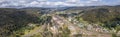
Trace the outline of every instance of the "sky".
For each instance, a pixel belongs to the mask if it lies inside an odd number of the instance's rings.
[[[0,0],[0,7],[58,7],[71,6],[95,6],[108,5],[120,5],[120,0]]]

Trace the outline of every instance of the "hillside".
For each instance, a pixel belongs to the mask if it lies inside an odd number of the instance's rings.
[[[82,11],[84,13],[81,17],[84,19],[82,20],[88,21],[90,23],[106,23],[110,24],[108,23],[119,22],[115,24],[119,24],[120,18],[120,14],[119,16],[120,12],[120,10],[119,12],[120,7],[107,7],[109,8],[106,7],[104,8],[98,8],[86,10]],[[114,26],[113,25],[113,27],[114,27]]]
[[[97,23],[97,26],[100,26],[104,28],[110,30],[108,31],[112,31],[113,29],[113,33],[118,33],[120,30],[120,10],[119,12],[120,8],[120,7],[115,7],[117,6],[113,7],[102,7],[90,9],[83,10],[82,12],[83,14],[82,15],[77,17],[78,20],[81,21],[81,19],[92,25],[96,25]]]
[[[38,18],[39,20],[38,15],[32,13],[24,12],[26,11],[21,11],[17,9],[14,9],[10,8],[12,9],[6,8],[0,8],[0,36],[3,37],[7,36],[13,33],[13,31],[18,30],[23,27],[27,26],[28,23],[38,23]]]

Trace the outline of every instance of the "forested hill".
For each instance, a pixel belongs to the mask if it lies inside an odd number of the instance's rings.
[[[96,23],[106,28],[111,29],[116,29],[117,33],[120,29],[120,7],[118,6],[112,7],[114,6],[110,7],[102,7],[90,9],[83,10],[82,13],[84,13],[81,17],[83,20],[88,22],[89,23]]]
[[[14,31],[19,29],[25,26],[29,23],[37,23],[39,18],[38,19],[38,14],[30,13],[25,11],[17,10],[19,9],[7,8],[0,8],[0,36],[3,37],[1,36],[6,36],[12,34],[13,32]]]

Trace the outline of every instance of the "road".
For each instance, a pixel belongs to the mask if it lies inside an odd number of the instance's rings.
[[[57,26],[59,26],[61,27],[67,25],[69,30],[70,30],[71,33],[70,35],[82,34],[83,36],[82,37],[112,37],[111,34],[108,34],[108,33],[100,33],[95,31],[88,31],[89,30],[82,29],[79,27],[78,26],[71,23],[64,18],[56,15],[54,15],[52,16],[52,19],[54,22],[57,23]],[[45,28],[47,28],[47,25],[44,25],[41,27],[36,28],[29,32],[30,32],[24,35],[22,37],[30,37],[30,36],[33,36],[35,34],[42,32],[43,29]],[[56,27],[52,27],[56,29]],[[86,36],[86,35],[88,35]],[[84,36],[85,35],[85,36]],[[93,35],[94,35],[94,36]]]
[[[95,35],[95,37],[112,37],[111,34],[107,33],[102,33],[95,31],[90,31],[83,29],[82,29],[76,25],[73,24],[68,21],[64,18],[56,15],[57,16],[53,16],[53,20],[58,24],[60,24],[57,26],[61,26],[61,27],[65,25],[67,25],[69,30],[70,30],[72,35],[76,34],[89,35],[87,36],[91,37],[89,36],[94,37],[91,35]]]

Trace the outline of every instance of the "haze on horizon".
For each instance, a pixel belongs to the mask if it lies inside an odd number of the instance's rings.
[[[115,5],[120,5],[119,2],[120,4],[120,0],[0,0],[0,8],[5,7],[58,7],[71,6],[95,6],[108,5],[112,6]]]

